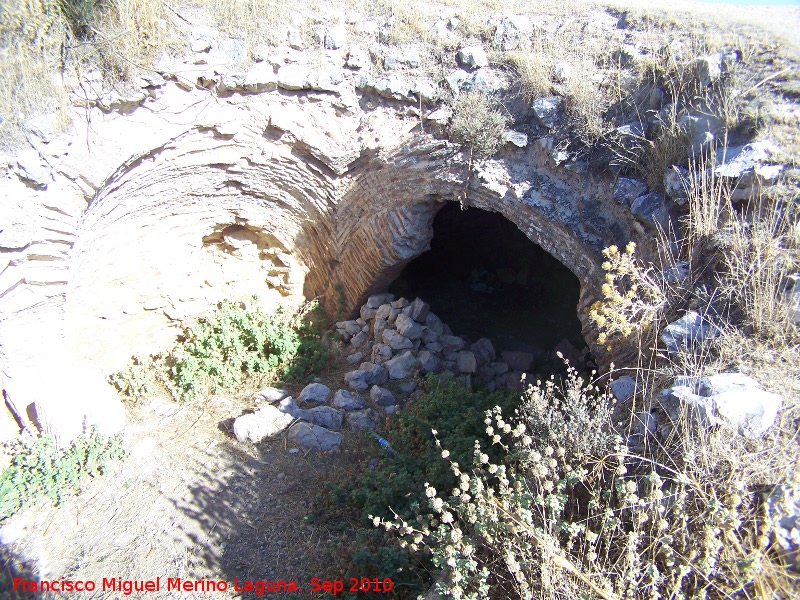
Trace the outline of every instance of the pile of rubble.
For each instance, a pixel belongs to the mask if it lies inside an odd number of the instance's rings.
[[[534,367],[534,356],[531,352],[501,351],[499,357],[489,338],[481,338],[470,345],[462,338],[458,336],[431,311],[429,305],[419,298],[409,301],[404,298],[395,300],[392,294],[375,294],[361,307],[359,319],[337,322],[336,328],[344,343],[343,351],[350,353],[345,360],[360,367],[345,374],[345,384],[353,390],[362,391],[373,385],[381,385],[390,380],[396,381],[402,391],[413,391],[415,377],[419,374],[450,372],[463,380],[465,384],[479,383],[491,390],[501,387],[522,388],[522,377]],[[580,353],[565,340],[561,346],[578,361],[582,358]]]
[[[469,345],[437,317],[423,300],[394,299],[392,294],[378,294],[370,297],[360,310],[360,318],[336,323],[336,329],[341,338],[340,349],[347,354],[346,361],[359,367],[344,374],[343,388],[333,393],[329,387],[319,382],[306,385],[296,400],[285,390],[267,387],[252,398],[260,407],[253,413],[242,415],[234,421],[233,432],[238,440],[256,442],[285,431],[289,441],[299,446],[334,452],[341,444],[341,429],[346,426],[352,431],[374,430],[381,418],[399,411],[404,398],[416,390],[418,378],[428,373],[450,373],[468,385],[477,382],[492,390],[504,386],[522,389],[525,375],[535,366],[534,355],[528,352],[502,351],[499,358],[491,341],[484,337]],[[572,346],[567,350],[581,357]]]
[[[257,442],[274,435],[287,431],[287,437],[290,442],[299,446],[326,451],[337,451],[341,443],[341,430],[345,424],[353,431],[374,430],[379,420],[379,415],[362,396],[341,389],[331,396],[331,388],[321,383],[310,383],[299,394],[297,401],[285,390],[269,387],[255,394],[253,400],[262,404],[255,412],[238,417],[234,422],[233,433],[239,441]],[[372,405],[382,408],[389,415],[396,410],[397,401],[390,391],[375,385],[369,394]]]

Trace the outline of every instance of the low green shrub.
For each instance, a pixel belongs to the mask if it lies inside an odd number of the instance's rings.
[[[212,392],[239,384],[244,373],[266,373],[275,372],[287,358],[296,354],[300,344],[299,336],[292,326],[292,317],[283,309],[279,309],[274,316],[267,316],[257,306],[248,311],[239,304],[224,299],[217,310],[200,319],[183,334],[169,357],[169,370],[170,378],[182,398],[189,399],[207,388]]]
[[[0,521],[45,498],[56,505],[60,505],[64,500],[78,492],[81,480],[87,476],[96,477],[105,473],[111,461],[125,458],[127,453],[122,446],[122,439],[118,436],[109,438],[98,434],[76,438],[68,448],[59,450],[51,436],[32,437],[23,436],[13,443],[11,464],[0,474]]]
[[[330,324],[329,319],[324,313],[318,302],[314,301],[304,306],[294,318],[292,326],[297,334],[299,342],[293,355],[287,355],[283,362],[283,372],[281,376],[282,380],[307,381],[326,364],[328,357],[328,349],[323,337]]]
[[[456,142],[468,147],[475,158],[486,158],[494,154],[503,144],[503,134],[508,123],[508,119],[491,99],[479,92],[461,93],[454,101],[452,107],[453,115],[449,130],[451,139]]]
[[[134,398],[154,392],[158,379],[168,388],[177,399],[188,400],[200,393],[213,392],[240,384],[247,374],[259,374],[287,379],[302,379],[320,368],[327,359],[327,349],[321,338],[326,321],[317,303],[310,303],[296,315],[281,307],[272,315],[267,315],[259,308],[256,297],[249,304],[223,300],[216,309],[203,317],[183,332],[175,346],[166,354],[146,360],[134,358],[132,364],[110,377],[110,381],[122,394]]]
[[[430,562],[420,560],[403,549],[385,532],[373,529],[371,523],[372,516],[390,517],[393,511],[416,514],[424,504],[423,483],[431,482],[445,490],[458,482],[441,458],[442,452],[430,430],[437,430],[439,439],[446,440],[453,457],[459,460],[468,460],[472,453],[477,436],[486,440],[484,451],[497,458],[499,449],[493,446],[483,433],[485,411],[498,406],[508,411],[519,402],[519,392],[506,389],[494,392],[470,389],[453,378],[440,378],[431,374],[422,381],[422,397],[408,405],[392,419],[386,422],[386,429],[380,432],[395,450],[394,456],[385,454],[375,467],[356,476],[350,481],[340,481],[328,487],[327,497],[320,499],[321,509],[316,517],[329,530],[342,532],[332,547],[339,561],[335,569],[361,573],[365,577],[392,577],[395,585],[394,596],[398,598],[415,597],[430,584]],[[375,443],[376,452],[382,452]]]
[[[108,381],[123,395],[132,398],[138,398],[156,392],[156,383],[152,367],[150,360],[134,357],[131,364],[127,366],[122,370],[110,376]]]

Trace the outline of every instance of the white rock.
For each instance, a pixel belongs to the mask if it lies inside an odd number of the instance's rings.
[[[17,174],[20,178],[38,188],[46,188],[52,181],[52,168],[41,156],[35,149],[29,148],[19,152],[17,156],[16,165],[16,170]]]
[[[687,261],[679,261],[667,267],[659,273],[659,277],[664,281],[670,283],[680,283],[685,281],[689,278],[690,266]]]
[[[477,369],[477,362],[474,353],[470,351],[459,351],[456,360],[459,372],[462,373],[474,373]]]
[[[444,325],[439,317],[433,313],[429,313],[425,319],[425,325],[437,334],[441,336],[444,332]]]
[[[406,68],[418,68],[421,63],[421,59],[419,51],[416,47],[412,46],[401,49],[397,49],[387,54],[383,60],[384,68],[388,71]]]
[[[386,368],[378,364],[374,364],[369,362],[365,362],[360,365],[360,370],[366,372],[366,381],[368,385],[384,385],[388,380],[388,374]]]
[[[224,37],[217,42],[213,50],[213,61],[219,63],[235,65],[243,62],[247,57],[247,46],[243,40],[239,38],[229,37]]]
[[[326,49],[333,50],[338,49],[345,45],[347,38],[347,31],[344,25],[337,25],[327,31],[324,38],[324,45]]]
[[[423,327],[410,317],[405,314],[401,314],[397,317],[395,325],[399,334],[412,341],[422,338]]]
[[[517,49],[518,47],[526,45],[527,41],[533,30],[533,25],[529,17],[525,15],[515,15],[502,18],[497,25],[493,40],[493,45],[498,49],[502,51],[507,51]]]
[[[366,307],[373,309],[378,309],[383,305],[392,301],[395,297],[391,294],[385,293],[383,294],[374,294],[369,297],[366,303]]]
[[[417,298],[407,306],[402,309],[403,314],[409,317],[419,323],[425,323],[430,311],[429,305],[420,298]]]
[[[260,92],[271,91],[277,89],[278,81],[278,77],[274,72],[271,64],[264,62],[253,64],[246,74],[244,80],[244,87],[246,91],[255,92]]]
[[[544,97],[534,100],[531,106],[537,121],[544,127],[551,130],[557,123],[560,116],[562,102],[561,98],[554,96]]]
[[[369,385],[370,372],[360,369],[346,372],[343,379],[345,384],[352,389],[359,391],[363,391],[368,389],[370,384]]]
[[[190,34],[190,42],[191,52],[198,53],[208,52],[216,41],[219,35],[218,31],[210,27],[196,27]]]
[[[255,443],[284,431],[294,420],[293,416],[283,412],[274,406],[266,405],[259,408],[256,412],[238,417],[234,422],[233,433],[240,442],[248,440]]]
[[[294,416],[295,413],[299,408],[297,404],[293,398],[290,396],[278,402],[278,410],[284,413]]]
[[[461,337],[452,335],[443,335],[440,337],[440,341],[442,344],[444,353],[452,352],[456,352],[463,349],[465,346],[465,342]]]
[[[463,83],[468,80],[470,76],[469,72],[462,69],[458,69],[451,72],[444,78],[453,93],[457,95],[460,91]]]
[[[359,348],[366,343],[368,337],[366,333],[362,331],[360,331],[352,337],[351,341],[351,345],[355,348]]]
[[[288,90],[298,90],[309,89],[310,85],[309,81],[310,75],[310,71],[307,67],[300,65],[286,65],[280,67],[277,73],[278,87]]]
[[[785,484],[776,486],[766,495],[765,508],[766,514],[772,526],[773,547],[790,566],[790,568],[796,572],[800,571],[800,488],[796,485]]]
[[[717,165],[714,170],[715,174],[721,177],[740,178],[761,164],[770,160],[773,155],[779,152],[779,148],[770,141],[764,140],[740,146],[724,148],[717,151],[716,155]]]
[[[293,26],[289,26],[286,30],[286,36],[287,42],[291,48],[299,50],[303,50],[305,46],[303,42],[302,37],[297,27]]]
[[[333,430],[337,430],[341,429],[343,417],[343,411],[329,406],[318,406],[308,410],[302,409],[296,410],[292,416],[299,419],[303,419],[315,425]]]
[[[663,180],[665,192],[668,197],[679,204],[684,204],[687,200],[687,188],[689,184],[689,171],[684,167],[674,166],[665,170]]]
[[[56,115],[52,113],[29,117],[23,124],[23,129],[27,132],[35,136],[45,143],[49,143],[55,135],[56,119]]]
[[[351,431],[355,432],[367,430],[374,430],[377,423],[377,415],[370,409],[364,409],[366,410],[352,411],[347,413],[345,417],[348,425]]]
[[[659,401],[673,421],[679,421],[686,411],[697,425],[706,428],[716,425],[725,426],[750,439],[757,439],[763,437],[776,421],[783,399],[780,395],[764,391],[757,381],[741,373],[724,373],[700,378],[690,377],[678,377],[674,386],[662,391]]]
[[[452,118],[453,112],[449,107],[443,106],[431,112],[427,115],[426,119],[438,125],[443,126],[447,124],[450,120]]]
[[[407,338],[401,335],[393,329],[385,329],[382,334],[382,339],[384,343],[392,348],[392,350],[400,350],[413,348],[413,342]]]
[[[357,352],[350,355],[345,359],[347,363],[352,365],[361,363],[364,360],[365,356],[362,352]]]
[[[363,69],[369,67],[371,63],[370,60],[369,55],[365,49],[357,44],[352,44],[349,50],[346,61],[345,66],[352,69]]]
[[[272,403],[280,401],[290,396],[288,390],[272,387],[266,387],[255,393],[251,398],[252,401],[259,403],[267,402]]]
[[[470,69],[475,69],[488,66],[489,64],[488,57],[483,47],[478,45],[463,48],[457,52],[457,59],[461,65]]]
[[[361,409],[367,406],[366,401],[359,394],[354,394],[347,390],[339,389],[334,395],[331,405],[336,408],[348,411]]]
[[[143,91],[139,90],[128,93],[124,95],[112,90],[97,100],[97,106],[102,110],[107,112],[114,111],[125,113],[131,112],[143,103],[147,96]]]
[[[719,52],[714,54],[698,57],[695,61],[695,71],[699,82],[703,87],[707,87],[718,80],[722,73],[722,56]]]
[[[528,139],[527,134],[511,130],[507,130],[503,132],[502,137],[503,142],[507,144],[511,144],[519,148],[525,148],[528,144]]]
[[[419,365],[423,373],[436,373],[441,365],[441,361],[431,352],[427,350],[421,350],[417,356],[417,360],[419,361]]]
[[[796,325],[800,325],[800,273],[789,276],[789,285],[784,294],[785,301],[788,307],[788,316],[792,323]]]
[[[552,75],[555,81],[563,84],[568,82],[575,74],[575,67],[571,64],[565,61],[561,61],[554,66],[552,71]]]
[[[395,405],[397,402],[393,394],[387,389],[374,385],[370,390],[370,399],[377,405],[386,407]]]

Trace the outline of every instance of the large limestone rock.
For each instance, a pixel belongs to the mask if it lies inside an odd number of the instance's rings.
[[[399,314],[395,323],[398,333],[409,340],[413,341],[422,337],[423,331],[422,326],[413,319],[405,314]]]
[[[347,411],[354,410],[358,410],[366,407],[366,401],[360,395],[351,393],[348,390],[340,389],[334,395],[331,406],[335,408]],[[373,385],[373,389],[377,387]]]
[[[409,350],[402,354],[386,362],[385,365],[388,370],[389,379],[398,380],[405,379],[413,375],[419,365],[418,361]]]
[[[341,429],[344,412],[330,406],[319,406],[308,410],[300,409],[295,410],[292,417],[305,420],[315,425],[333,430]]]
[[[659,400],[660,404],[673,422],[678,423],[685,417],[698,426],[706,428],[716,425],[720,425],[733,430],[750,439],[762,438],[773,425],[783,401],[780,395],[765,391],[757,381],[741,373],[723,373],[702,378],[690,377],[677,378],[674,386],[662,391]]]
[[[525,45],[529,37],[533,30],[533,25],[529,17],[525,15],[515,15],[501,18],[496,27],[493,42],[494,47],[501,51],[505,51],[514,50]]]

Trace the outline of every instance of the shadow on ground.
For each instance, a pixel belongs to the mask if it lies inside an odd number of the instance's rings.
[[[14,588],[15,579],[31,580],[35,580],[35,573],[33,567],[22,557],[14,552],[14,550],[8,545],[0,545],[0,600],[31,600],[44,597],[41,594],[21,591],[21,587],[18,584],[16,592]]]

